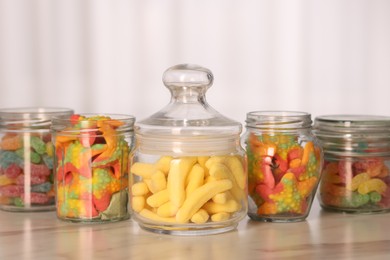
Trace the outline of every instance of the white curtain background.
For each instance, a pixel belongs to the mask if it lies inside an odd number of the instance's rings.
[[[195,63],[211,69],[216,80],[206,95],[209,104],[228,117],[243,122],[247,112],[255,110],[296,110],[309,112],[313,115],[349,113],[390,115],[390,0],[271,0],[49,0],[0,0],[0,107],[51,106],[71,107],[77,112],[118,113],[135,115],[139,119],[145,118],[169,103],[170,95],[161,80],[164,70],[173,65],[181,63]]]

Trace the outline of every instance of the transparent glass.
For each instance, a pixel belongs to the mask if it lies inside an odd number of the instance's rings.
[[[55,179],[57,215],[58,219],[74,222],[110,222],[129,219],[128,202],[128,185],[129,155],[133,152],[134,144],[134,127],[135,117],[126,115],[102,114],[76,114],[68,118],[54,118],[52,127],[53,133],[53,142],[55,146],[55,153],[54,168],[57,174]]]
[[[69,116],[74,112],[70,109],[66,108],[49,108],[30,107],[26,108],[14,108],[0,109],[0,209],[10,211],[46,211],[55,209],[55,205],[53,181],[53,148],[50,131],[51,119],[55,116]]]
[[[390,117],[357,115],[329,115],[315,118],[315,133],[324,149],[325,157],[325,165],[323,171],[323,178],[320,185],[318,198],[322,207],[329,210],[353,213],[377,213],[390,211],[390,177],[389,173],[390,161]]]
[[[131,166],[132,182],[130,195],[134,221],[135,219],[143,229],[159,233],[181,235],[199,235],[220,233],[235,229],[239,221],[246,216],[247,208],[247,181],[245,165],[245,154],[240,145],[241,124],[223,116],[208,105],[204,95],[213,82],[213,75],[209,70],[195,65],[182,64],[172,67],[165,71],[163,78],[164,85],[171,91],[171,101],[166,107],[149,117],[136,123],[136,131],[137,147]]]
[[[246,126],[247,130],[241,139],[247,155],[249,207],[248,212],[249,217],[254,220],[270,222],[293,222],[305,220],[309,214],[321,175],[321,168],[323,161],[322,151],[316,139],[312,133],[311,124],[311,115],[303,112],[277,111],[254,111],[247,114]]]

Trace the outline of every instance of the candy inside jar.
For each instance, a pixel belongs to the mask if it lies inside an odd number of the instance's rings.
[[[242,139],[245,146],[248,159],[248,183],[249,205],[248,216],[255,220],[278,222],[288,222],[304,220],[308,216],[320,177],[322,161],[322,153],[320,148],[311,132],[311,124],[310,115],[302,112],[267,111],[255,111],[247,114],[247,131]]]
[[[390,208],[390,123],[390,117],[355,115],[329,115],[315,118],[315,133],[323,146],[325,155],[325,165],[323,171],[323,177],[319,191],[319,198],[321,206],[325,209],[329,210],[353,213],[371,213],[388,212]]]
[[[181,235],[199,235],[220,233],[234,229],[247,212],[247,178],[245,164],[245,154],[239,143],[239,135],[241,131],[241,124],[223,116],[206,104],[205,93],[212,83],[213,77],[209,70],[195,65],[182,64],[169,68],[164,74],[163,79],[164,83],[171,93],[171,102],[164,108],[150,117],[136,123],[137,148],[133,158],[131,167],[132,183],[130,196],[134,219],[144,229],[159,233]]]
[[[53,119],[53,138],[55,146],[56,192],[57,215],[59,219],[75,222],[102,222],[123,220],[129,218],[128,205],[128,159],[134,145],[133,132],[134,117],[122,115],[95,115],[84,114],[80,115],[73,115],[70,119]]]
[[[9,108],[0,110],[0,209],[11,211],[43,211],[55,209],[55,196],[53,180],[53,148],[50,131],[51,121],[53,117],[69,116],[74,112],[70,109],[64,108],[46,108],[33,107],[29,108]]]

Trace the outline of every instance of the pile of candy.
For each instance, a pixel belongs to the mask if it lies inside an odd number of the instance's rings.
[[[116,129],[124,124],[122,121],[111,119],[110,117],[102,116],[86,117],[78,115],[73,115],[71,119],[73,126],[55,134],[55,145],[57,189],[57,214],[59,218],[73,220],[116,220],[126,218],[128,215],[127,207],[128,170],[129,143],[125,140],[125,136],[117,133]]]
[[[242,158],[234,156],[210,156],[173,158],[169,156],[163,156],[155,164],[137,162],[132,165],[131,172],[134,176],[134,183],[131,189],[133,211],[138,215],[156,224],[165,223],[177,223],[181,224],[190,223],[202,224],[209,222],[218,222],[236,218],[240,214],[234,214],[246,208],[245,198],[246,194],[246,175]]]
[[[337,209],[345,211],[355,211],[359,212],[368,211],[378,211],[390,208],[390,180],[389,169],[384,162],[384,160],[379,158],[361,158],[356,161],[349,160],[331,161],[325,162],[325,166],[323,172],[323,178],[320,187],[320,200],[323,207]]]
[[[26,133],[7,133],[1,138],[0,145],[0,204],[11,210],[23,207],[40,207],[50,205],[54,205],[53,176],[52,170],[53,168],[53,151],[50,134]]]
[[[302,148],[296,135],[279,134],[271,135],[266,134],[256,135],[252,132],[249,136],[246,149],[248,158],[248,192],[251,200],[250,203],[249,216],[254,219],[265,218],[284,219],[307,216],[318,183],[320,178],[321,154],[319,147],[315,146],[313,142],[307,141]]]

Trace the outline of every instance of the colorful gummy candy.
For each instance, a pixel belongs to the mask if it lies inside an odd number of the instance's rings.
[[[0,206],[5,209],[14,210],[18,208],[42,208],[46,206],[54,206],[53,175],[53,149],[51,141],[51,135],[48,133],[25,133],[7,132],[0,138]]]
[[[287,220],[307,216],[318,183],[320,178],[321,156],[321,150],[311,141],[307,141],[301,145],[296,135],[280,134],[271,135],[267,134],[261,134],[257,135],[251,132],[247,141],[247,145],[246,149],[248,158],[248,191],[250,199],[250,203],[249,216],[254,219],[262,219]]]
[[[390,180],[389,169],[384,160],[380,158],[361,158],[357,160],[352,160],[326,161],[323,171],[323,178],[320,187],[320,200],[323,207],[333,209],[352,212],[377,211],[385,210],[390,208]]]
[[[109,220],[118,220],[128,217],[127,203],[128,199],[128,168],[129,142],[124,134],[119,134],[117,130],[124,122],[105,116],[95,116],[87,117],[79,115],[74,115],[70,118],[73,125],[55,134],[55,153],[57,165],[56,171],[57,187],[57,214],[59,218],[77,221],[81,220],[92,221]]]

